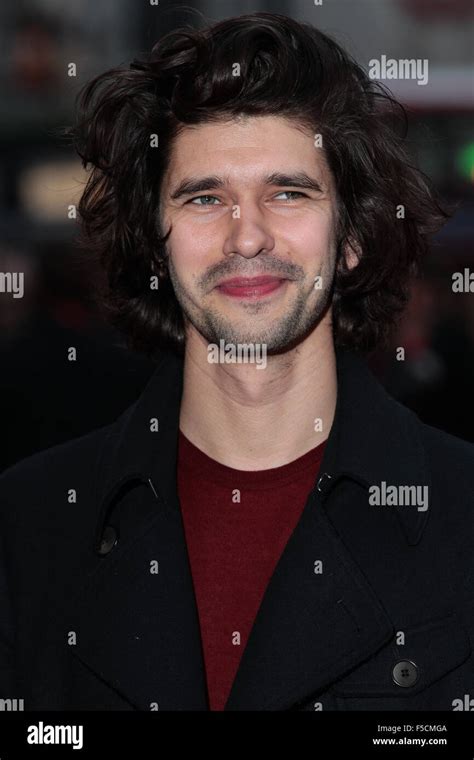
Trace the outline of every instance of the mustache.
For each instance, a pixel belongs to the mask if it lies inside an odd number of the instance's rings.
[[[228,279],[234,277],[245,277],[249,278],[266,275],[284,278],[290,280],[302,279],[305,275],[303,268],[292,263],[272,259],[266,262],[260,261],[251,268],[244,262],[222,262],[212,267],[200,278],[198,283],[201,288],[212,288],[224,278]]]

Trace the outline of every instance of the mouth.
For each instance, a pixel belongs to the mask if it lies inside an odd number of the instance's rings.
[[[263,275],[251,278],[249,277],[236,277],[222,282],[217,286],[217,290],[224,294],[232,297],[259,298],[263,296],[274,292],[282,288],[289,280],[273,276]]]

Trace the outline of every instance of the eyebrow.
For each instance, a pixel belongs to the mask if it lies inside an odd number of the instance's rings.
[[[297,172],[289,174],[277,172],[266,176],[262,179],[264,184],[270,186],[288,186],[311,190],[318,192],[323,192],[323,187],[320,182],[313,178],[305,172]],[[224,178],[214,175],[198,178],[196,177],[186,178],[182,180],[170,196],[174,200],[184,196],[198,193],[209,190],[213,190],[225,187],[227,183]]]

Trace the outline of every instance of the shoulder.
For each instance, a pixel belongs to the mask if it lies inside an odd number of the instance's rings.
[[[3,488],[33,476],[42,478],[46,475],[52,475],[54,470],[55,475],[61,475],[61,466],[67,467],[73,463],[78,463],[87,467],[98,454],[114,424],[112,423],[66,442],[49,447],[22,459],[10,466],[0,474],[0,482]]]
[[[424,459],[424,469],[428,476],[430,508],[430,520],[431,530],[437,531],[439,538],[449,546],[459,548],[465,544],[471,555],[474,544],[474,505],[472,497],[474,490],[474,444],[423,423],[416,417],[421,448]]]
[[[428,460],[428,465],[432,472],[435,480],[443,479],[449,481],[452,487],[462,483],[469,483],[474,484],[474,444],[452,435],[444,431],[423,423],[417,418],[419,434]]]
[[[113,433],[114,423],[64,443],[53,446],[25,458],[5,470],[0,476],[0,517],[4,525],[12,521],[19,525],[25,520],[35,523],[35,517],[52,516],[56,510],[56,504],[63,505],[67,499],[67,494],[70,489],[79,489],[82,504],[86,503],[94,488],[96,475],[102,452],[109,437]]]

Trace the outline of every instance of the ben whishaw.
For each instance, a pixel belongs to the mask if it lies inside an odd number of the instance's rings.
[[[474,697],[474,447],[425,424],[386,393],[361,358],[384,340],[406,302],[410,278],[447,215],[405,153],[397,103],[332,40],[314,28],[280,15],[260,13],[226,20],[203,30],[179,29],[160,40],[146,59],[103,73],[84,87],[72,136],[90,174],[79,208],[84,238],[106,269],[108,286],[100,296],[110,318],[134,346],[156,359],[156,370],[140,398],[112,424],[26,459],[6,471],[0,481],[2,558],[1,566],[0,697],[24,699],[25,710],[452,710]]]

